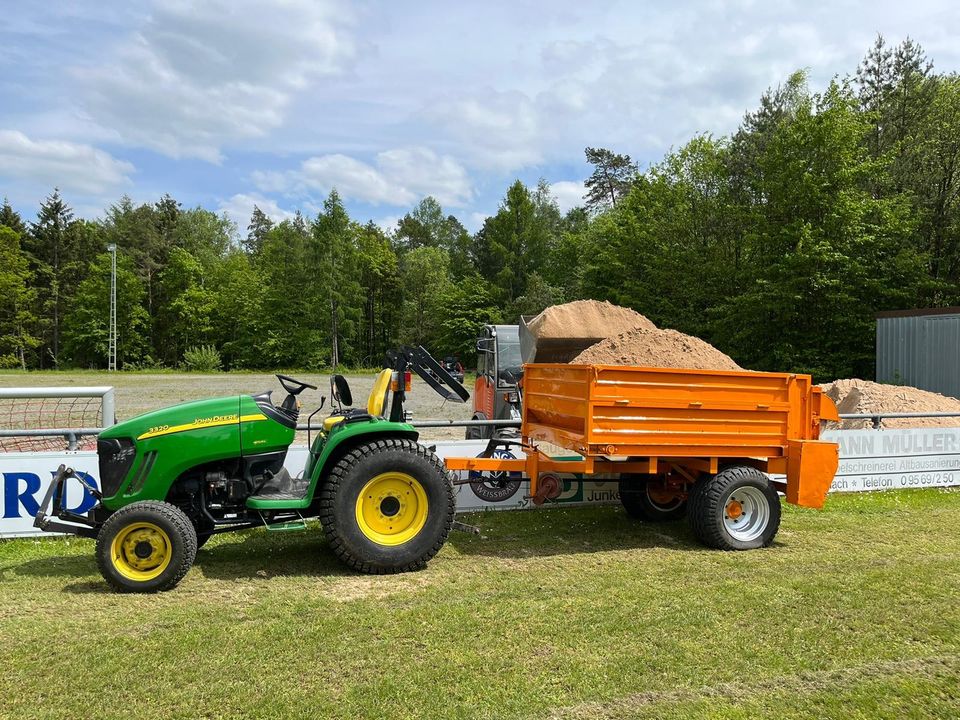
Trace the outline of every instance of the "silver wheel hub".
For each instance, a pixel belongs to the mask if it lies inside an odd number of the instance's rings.
[[[762,535],[770,522],[770,508],[766,497],[760,489],[750,486],[745,486],[733,490],[726,500],[723,510],[723,521],[725,530],[732,538],[741,542],[753,541]]]

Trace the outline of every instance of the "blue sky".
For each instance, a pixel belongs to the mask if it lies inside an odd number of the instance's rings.
[[[185,205],[226,212],[244,228],[254,202],[278,220],[300,209],[312,215],[335,185],[355,219],[391,225],[425,195],[433,195],[472,230],[494,210],[512,179],[549,181],[563,209],[577,205],[588,170],[582,157],[585,145],[608,147],[650,164],[697,132],[729,133],[765,90],[799,68],[810,68],[813,88],[822,88],[833,75],[851,73],[879,31],[894,44],[908,35],[921,43],[942,73],[960,68],[960,6],[955,2],[595,2],[338,2],[334,0],[288,0],[276,3],[214,0],[178,2],[97,2],[6,3],[0,34],[0,190],[28,219],[55,184],[81,216],[95,217],[125,192],[138,202],[151,202],[168,191]]]

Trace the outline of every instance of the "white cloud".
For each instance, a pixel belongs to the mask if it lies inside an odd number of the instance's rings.
[[[396,231],[398,223],[403,217],[395,214],[386,216],[374,220],[372,221],[386,233],[391,234]]]
[[[443,206],[462,207],[473,195],[469,177],[464,167],[450,156],[440,155],[425,147],[409,147],[388,150],[377,154],[372,165],[340,153],[311,157],[302,162],[299,169],[283,173],[272,171],[253,173],[253,178],[258,188],[266,192],[286,192],[293,195],[308,195],[314,192],[326,195],[334,188],[345,198],[377,205],[409,205],[428,195],[433,195]]]
[[[226,200],[221,201],[218,208],[218,212],[224,213],[236,224],[240,235],[245,236],[250,220],[255,205],[275,223],[294,218],[295,213],[280,208],[276,201],[258,194],[252,194],[238,193]]]
[[[219,163],[223,146],[240,140],[262,136],[283,124],[292,98],[316,79],[340,73],[355,55],[354,43],[342,25],[350,11],[331,0],[290,0],[280,3],[263,3],[252,0],[208,0],[200,4],[181,0],[157,5],[141,27],[119,47],[107,63],[74,69],[84,91],[81,103],[90,116],[124,143],[147,147],[172,157],[195,157]]]
[[[583,182],[579,181],[560,181],[550,184],[550,192],[554,196],[561,211],[565,213],[576,207],[584,205],[583,197],[586,191]]]
[[[0,130],[0,176],[49,188],[57,186],[63,190],[92,195],[98,195],[129,184],[129,175],[134,172],[134,166],[128,162],[118,160],[106,152],[87,144],[55,140],[33,140],[21,132],[13,130]]]
[[[495,212],[495,211],[489,213],[481,212],[472,212],[467,218],[464,224],[468,231],[475,233],[479,231],[483,226],[487,218]]]
[[[426,112],[428,118],[440,124],[470,158],[472,164],[484,169],[507,171],[540,162],[543,158],[542,151],[551,134],[546,130],[534,100],[516,91],[500,92],[486,87],[476,94],[441,103]]]
[[[342,154],[331,154],[307,159],[302,163],[300,172],[296,175],[305,186],[327,194],[334,186],[343,197],[362,200],[374,204],[384,203],[393,205],[406,204],[412,201],[413,195],[403,187],[390,182],[381,171],[366,163]]]

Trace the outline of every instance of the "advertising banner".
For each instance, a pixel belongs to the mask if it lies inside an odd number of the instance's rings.
[[[960,485],[960,428],[912,428],[906,429],[872,430],[873,429],[833,431],[824,434],[824,438],[839,443],[840,464],[830,491],[852,492],[930,487],[948,487]]]

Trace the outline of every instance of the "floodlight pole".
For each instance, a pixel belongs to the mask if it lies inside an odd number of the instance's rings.
[[[110,313],[109,324],[108,359],[108,371],[117,371],[117,324],[116,305],[117,301],[116,296],[116,276],[117,248],[116,244],[112,243],[107,246],[107,250],[111,253],[112,258],[111,275]]]

